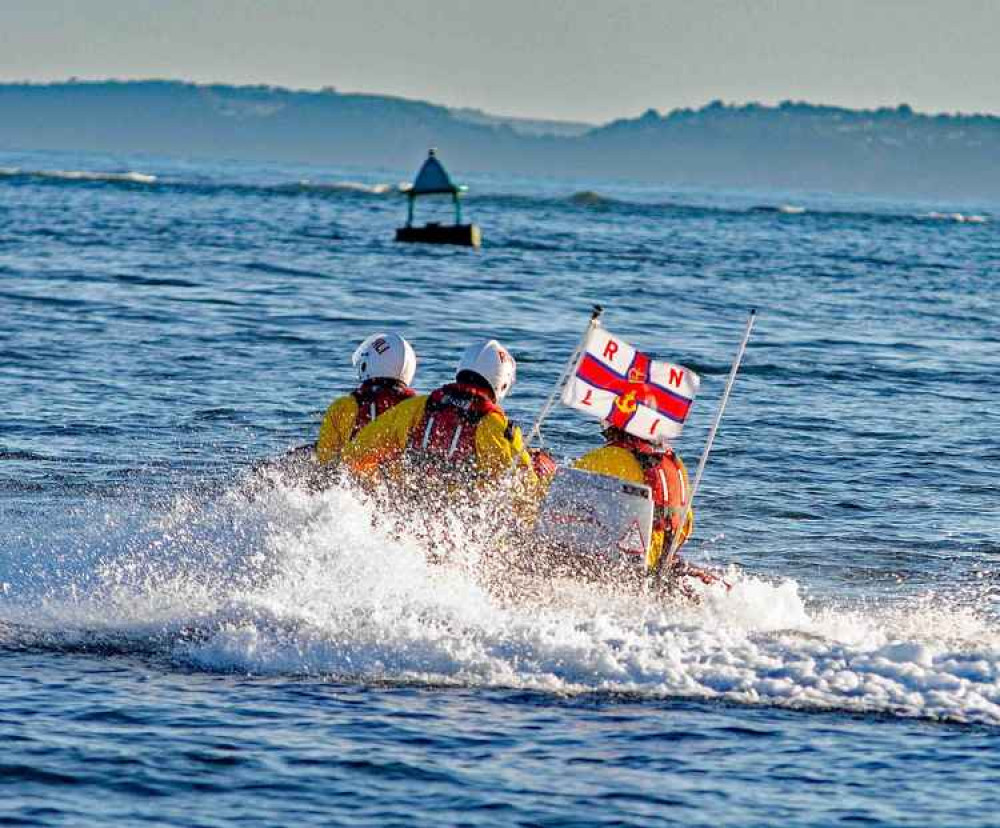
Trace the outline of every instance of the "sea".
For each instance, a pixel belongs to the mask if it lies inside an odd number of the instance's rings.
[[[75,153],[0,152],[0,825],[493,826],[998,826],[1000,818],[1000,204],[777,192],[725,192],[580,178],[573,181],[452,173],[469,186],[464,215],[483,227],[483,249],[396,244],[392,238],[407,210],[399,189],[423,158],[415,148],[414,169],[385,170]],[[479,580],[476,566],[429,563],[418,532],[386,528],[376,504],[346,484],[315,492],[273,471],[267,460],[314,439],[325,406],[354,386],[351,352],[371,332],[401,331],[416,347],[421,391],[448,381],[465,346],[495,336],[517,357],[518,379],[506,407],[525,430],[536,419],[598,303],[604,326],[639,349],[698,371],[702,390],[676,448],[694,471],[751,307],[759,315],[695,501],[697,524],[686,558],[724,572],[731,588],[703,587],[697,604],[567,578],[499,593]],[[599,423],[558,405],[542,426],[544,444],[563,462],[599,444]],[[418,204],[418,219],[450,220],[450,203]],[[462,552],[471,561],[492,551],[471,539]]]

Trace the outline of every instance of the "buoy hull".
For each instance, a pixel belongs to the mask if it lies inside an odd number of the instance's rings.
[[[395,237],[397,242],[458,245],[479,248],[481,244],[481,231],[479,226],[475,224],[443,225],[431,223],[424,226],[409,226],[398,228]]]

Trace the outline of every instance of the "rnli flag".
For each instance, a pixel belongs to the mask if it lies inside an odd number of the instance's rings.
[[[656,443],[665,443],[679,436],[699,388],[701,378],[692,371],[682,366],[652,359],[601,327],[595,326],[588,335],[582,355],[563,391],[562,400],[565,405],[609,422],[635,436]]]

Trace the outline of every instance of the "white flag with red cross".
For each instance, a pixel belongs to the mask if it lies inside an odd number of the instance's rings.
[[[699,388],[701,378],[687,367],[652,359],[600,326],[594,325],[586,338],[583,351],[575,371],[563,389],[562,400],[565,405],[610,423],[637,437],[656,443],[666,443],[679,436]]]

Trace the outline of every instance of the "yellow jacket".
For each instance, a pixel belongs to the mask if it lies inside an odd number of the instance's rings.
[[[605,445],[591,451],[575,461],[574,466],[583,470],[614,477],[638,484],[648,484],[643,467],[633,453],[625,448],[612,445]],[[653,569],[664,550],[665,532],[661,529],[654,528],[646,562],[649,569]],[[694,527],[694,512],[690,509],[682,527],[679,548],[686,542]],[[683,481],[683,489],[686,494],[690,491],[686,468],[678,455],[674,455]]]
[[[342,460],[353,469],[364,474],[387,463],[392,465],[401,460],[406,451],[412,431],[423,418],[428,396],[423,395],[403,401],[363,428],[342,452]],[[529,457],[523,446],[523,439],[519,428],[508,429],[508,417],[498,412],[490,412],[477,423],[475,438],[475,463],[477,470],[490,479],[497,480],[509,469],[516,467],[520,480],[532,484],[538,482]]]
[[[341,458],[341,453],[350,440],[359,411],[359,406],[353,394],[349,394],[335,400],[328,408],[322,421],[316,446],[316,458],[322,464],[337,463]]]

